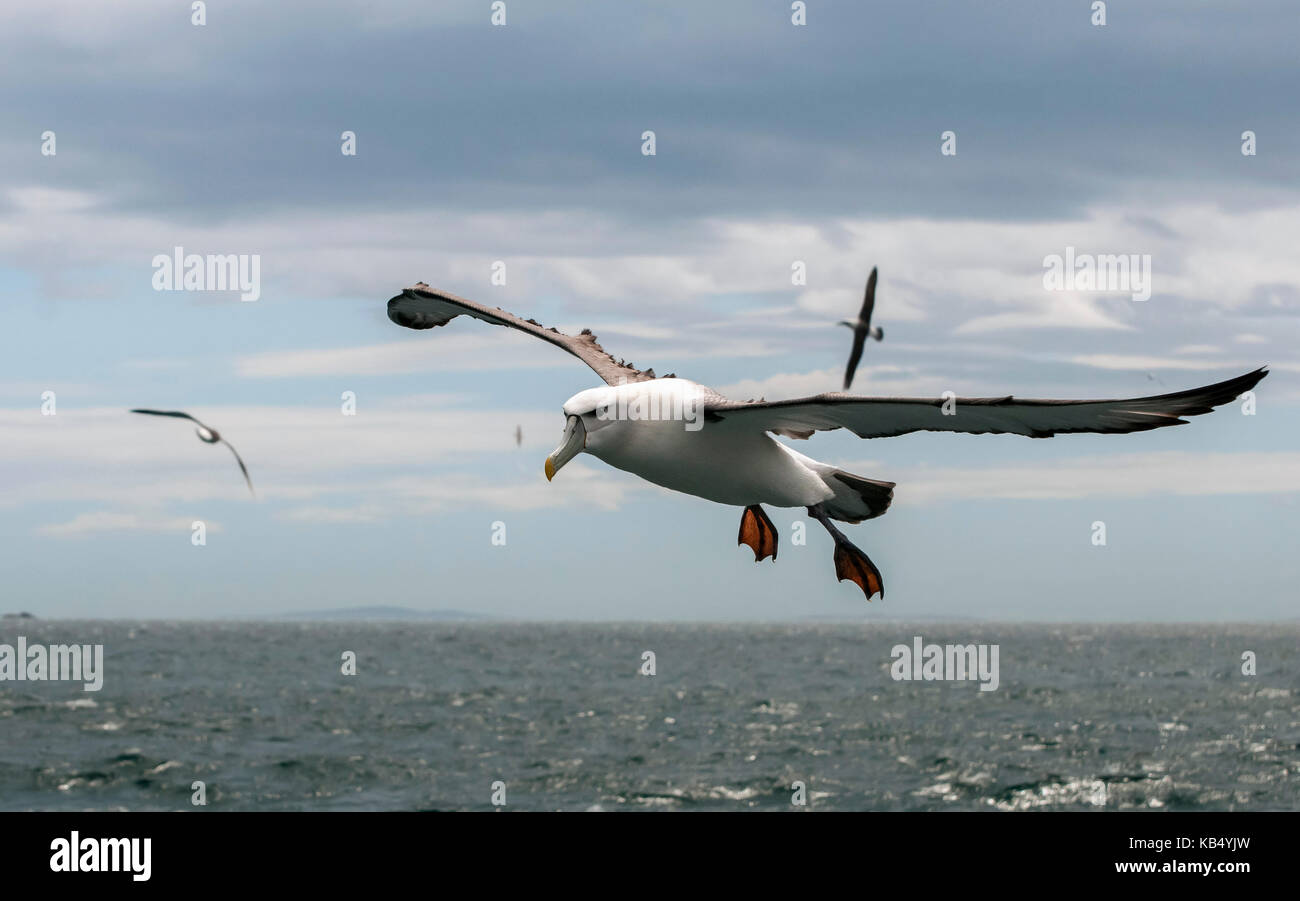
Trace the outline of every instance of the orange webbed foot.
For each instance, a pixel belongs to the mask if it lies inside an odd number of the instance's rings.
[[[884,599],[883,579],[878,569],[866,554],[850,543],[837,543],[834,552],[834,560],[837,578],[841,581],[849,580],[861,587],[869,602],[877,592]]]
[[[777,554],[777,534],[775,528],[763,509],[758,504],[744,508],[738,536],[738,545],[743,544],[747,545],[755,552],[755,562],[759,562],[769,556],[775,561]]]

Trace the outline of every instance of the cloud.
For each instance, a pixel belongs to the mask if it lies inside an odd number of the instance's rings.
[[[89,192],[61,189],[36,185],[11,189],[8,193],[9,202],[17,213],[46,215],[51,214],[77,213],[91,210],[101,202],[101,197]]]
[[[512,335],[505,329],[494,329],[488,334],[437,334],[435,345],[427,334],[419,341],[409,340],[357,347],[259,352],[239,357],[235,362],[235,373],[244,378],[272,378],[356,375],[390,375],[423,372],[506,370],[538,368],[558,368],[575,362],[561,351],[520,333]],[[475,328],[478,324],[466,319],[463,327]]]
[[[768,400],[786,399],[842,390],[844,371],[842,367],[799,373],[781,373],[760,379],[746,379],[724,385],[717,389],[722,394],[733,399],[764,398]],[[919,368],[884,364],[880,365],[860,365],[855,375],[852,393],[865,393],[875,396],[937,396],[952,388],[953,381],[934,374],[923,373]]]
[[[441,479],[402,479],[380,484],[379,490],[413,504],[416,511],[429,512],[437,510],[483,508],[515,511],[567,507],[612,511],[618,509],[631,493],[647,489],[649,485],[632,476],[611,469],[603,464],[570,463],[549,483],[543,475],[540,459],[529,459],[531,475],[522,477],[518,475],[487,477],[463,474]]]
[[[871,209],[889,217],[986,215],[1038,220],[1075,211],[1084,197],[1124,204],[1129,227],[1161,239],[1182,231],[1181,222],[1148,211],[1145,201],[1177,191],[1248,206],[1295,198],[1283,154],[1206,166],[1207,144],[1233,150],[1234,135],[1207,135],[1205,123],[1247,120],[1269,148],[1295,146],[1296,126],[1287,113],[1291,47],[1275,23],[1289,11],[1278,1],[1197,11],[1170,30],[1175,4],[1151,3],[1129,10],[1122,28],[1093,29],[1063,8],[1021,1],[989,9],[948,5],[939,30],[928,6],[834,4],[806,29],[735,0],[676,14],[651,1],[598,7],[572,0],[510,9],[510,27],[493,28],[485,11],[471,5],[344,0],[305,5],[225,0],[203,28],[190,26],[188,5],[146,0],[108,11],[101,2],[52,0],[38,6],[7,5],[0,21],[0,72],[15,137],[68,123],[60,177],[78,188],[112,188],[123,208],[183,210],[188,219],[248,219],[269,204],[302,205],[315,217],[339,203],[393,209],[434,202],[445,208],[545,209],[568,205],[627,211],[622,220],[692,218],[721,212],[760,219],[797,208],[820,220]],[[49,166],[23,137],[0,144],[0,164],[20,182]],[[427,60],[394,56],[398,45],[438,48],[439,78],[429,78]],[[959,158],[940,157],[937,133],[951,124],[962,134]],[[360,155],[345,163],[336,151],[343,127],[359,132]],[[642,129],[658,127],[661,150],[651,161],[637,153]],[[1075,103],[1043,104],[1039,86],[1047,81]],[[164,78],[177,97],[204,98],[202,103],[179,102],[155,89]],[[862,54],[862,34],[889,35]],[[1234,35],[1231,47],[1213,39],[1225,29]],[[868,101],[871,116],[854,115]]]
[[[969,319],[953,330],[956,335],[977,334],[1013,330],[1056,328],[1122,330],[1132,330],[1133,326],[1115,320],[1084,298],[1062,294],[1056,303],[1018,312],[993,314]]]
[[[134,261],[138,290],[150,284],[153,256],[180,245],[195,253],[247,252],[261,254],[264,302],[304,296],[383,299],[419,279],[539,319],[538,296],[564,298],[566,321],[598,311],[605,328],[650,339],[679,339],[693,325],[760,309],[803,323],[814,316],[844,319],[857,309],[864,273],[875,263],[881,271],[876,314],[882,324],[931,322],[962,335],[1023,329],[1130,330],[1152,308],[1188,298],[1240,316],[1287,312],[1300,291],[1300,264],[1285,238],[1300,220],[1300,207],[1230,210],[1208,204],[1167,204],[1155,212],[1181,223],[1178,240],[1150,236],[1133,226],[1125,207],[1096,206],[1073,218],[1028,224],[991,219],[861,219],[760,221],[715,217],[694,220],[676,232],[574,207],[524,215],[507,211],[403,210],[310,216],[297,209],[282,209],[240,221],[208,225],[180,224],[163,215],[123,214],[99,194],[32,210],[30,198],[48,190],[30,187],[9,192],[22,202],[0,213],[0,257],[73,286],[109,264],[120,267]],[[1151,253],[1155,294],[1145,304],[1109,296],[1047,291],[1042,284],[1043,258],[1070,245],[1082,253]],[[493,260],[507,262],[508,286],[493,287],[489,280]],[[806,261],[808,285],[790,285],[790,263]],[[625,241],[641,243],[640,253],[621,252]],[[573,236],[593,233],[576,253]],[[83,248],[70,262],[67,246]]]
[[[875,475],[899,482],[894,495],[899,503],[929,503],[982,499],[1022,499],[1026,500],[1136,498],[1164,495],[1203,496],[1247,494],[1266,495],[1300,492],[1300,452],[1269,452],[1211,453],[1173,451],[1072,458],[1039,465],[1019,463],[1013,466],[963,467],[898,467],[882,473],[878,464]]]
[[[1239,306],[1239,311],[1244,315],[1265,317],[1272,316],[1286,316],[1291,317],[1300,316],[1300,287],[1293,283],[1258,283],[1252,286],[1249,298]]]
[[[1213,345],[1203,344],[1190,344],[1180,346],[1174,349],[1173,353],[1180,354],[1207,354],[1222,353],[1221,349]]]
[[[342,416],[337,407],[210,407],[196,412],[234,443],[247,463],[261,503],[269,505],[278,517],[294,521],[328,523],[368,522],[451,509],[525,510],[573,506],[616,509],[639,483],[618,471],[572,463],[551,483],[546,482],[540,461],[553,448],[561,425],[554,412],[485,412],[439,404],[436,396],[416,396],[410,406],[400,403],[367,409],[364,393],[356,416]],[[181,520],[156,513],[158,509],[184,507],[188,513],[214,501],[248,502],[246,487],[228,452],[199,443],[188,424],[147,420],[114,408],[62,409],[56,416],[44,417],[34,410],[0,410],[0,427],[8,438],[0,448],[0,463],[18,476],[0,499],[0,507],[43,507],[52,503],[97,503],[113,509],[82,514],[71,522],[40,527],[39,534],[60,535],[112,529],[169,529]],[[523,429],[523,448],[515,446],[515,425]]]
[[[1071,362],[1099,369],[1118,370],[1158,370],[1162,369],[1185,370],[1239,370],[1244,373],[1252,370],[1260,364],[1245,361],[1227,360],[1220,358],[1193,358],[1114,354],[1079,354],[1068,357]]]
[[[356,416],[342,416],[338,403],[315,406],[207,406],[191,411],[218,430],[239,449],[257,483],[257,471],[292,477],[306,473],[467,461],[482,455],[515,451],[514,428],[521,424],[527,445],[539,447],[558,432],[557,411],[476,410],[459,407],[425,407],[417,411],[381,405],[367,410],[365,393],[360,393]],[[56,416],[41,416],[36,404],[30,409],[0,409],[0,425],[7,437],[0,445],[0,462],[12,465],[113,468],[120,479],[137,472],[153,479],[160,466],[182,473],[215,475],[223,484],[232,473],[237,487],[243,485],[234,462],[225,449],[200,443],[190,423],[130,415],[125,409],[61,407]],[[153,490],[167,492],[160,484]],[[17,493],[28,489],[18,484]]]
[[[191,532],[193,518],[122,512],[82,512],[67,522],[43,525],[35,530],[37,534],[60,538],[78,537],[98,532],[144,531],[157,532]],[[204,520],[205,529],[210,532],[221,531],[220,523]]]

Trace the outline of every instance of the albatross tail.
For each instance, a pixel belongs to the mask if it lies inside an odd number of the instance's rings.
[[[823,508],[832,519],[853,523],[883,515],[891,505],[895,483],[862,477],[823,464],[826,471],[821,473],[825,482],[836,494],[833,498],[823,502]]]
[[[802,465],[816,474],[834,495],[821,502],[822,509],[829,518],[844,522],[856,523],[883,515],[891,505],[895,483],[863,477],[813,459],[799,453],[783,443],[777,442],[783,450],[797,459]]]

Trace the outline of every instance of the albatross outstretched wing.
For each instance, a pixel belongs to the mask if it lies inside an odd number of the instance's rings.
[[[806,438],[815,432],[846,428],[863,438],[889,437],[925,430],[979,434],[1006,433],[1043,438],[1065,433],[1127,433],[1186,423],[1181,417],[1204,414],[1249,390],[1268,374],[1264,367],[1223,382],[1179,392],[1141,398],[1102,400],[1061,400],[998,398],[952,398],[945,415],[945,398],[896,398],[862,397],[836,393],[776,402],[729,402],[706,405],[705,422],[727,421],[796,438]]]
[[[851,386],[856,369],[863,353],[864,344],[869,332],[869,328],[875,300],[875,291],[878,273],[877,268],[873,267],[866,284],[863,303],[859,316],[859,323],[853,327],[854,336],[850,356],[846,368],[843,385],[843,390],[848,391]]]
[[[205,429],[209,428],[199,420],[187,413],[180,411],[163,411],[148,409],[133,409],[128,412],[140,414],[170,417],[187,419],[194,422]]]
[[[431,289],[425,283],[419,283],[388,300],[388,316],[396,324],[415,329],[425,329],[442,326],[457,316],[466,315],[491,324],[513,328],[547,341],[583,361],[609,385],[646,381],[656,378],[653,369],[641,370],[610,355],[597,342],[596,336],[586,329],[576,336],[566,335],[553,328],[546,328],[532,319],[524,320],[499,308],[493,309],[448,293]]]
[[[878,274],[877,267],[873,267],[866,284],[863,304],[859,316],[860,321],[869,327],[873,311],[875,299],[875,292]]]
[[[847,391],[851,385],[857,367],[863,353],[867,333],[866,329],[855,328],[852,346],[844,377],[844,390]]]
[[[220,442],[229,448],[237,461],[252,495],[256,497],[255,491],[252,485],[250,476],[244,462],[234,447],[226,439],[221,439]]]

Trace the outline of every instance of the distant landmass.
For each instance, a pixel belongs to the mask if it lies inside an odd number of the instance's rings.
[[[986,621],[979,617],[950,614],[927,615],[923,614],[901,615],[873,611],[870,618],[840,614],[809,614],[803,616],[797,621],[803,623],[826,623],[830,624],[855,623],[866,623],[882,621],[893,623],[981,623]]]
[[[437,621],[480,621],[491,620],[496,618],[486,614],[455,610],[419,610],[411,608],[387,606],[369,606],[298,612],[289,612],[269,615],[264,618],[298,620],[392,620]]]

